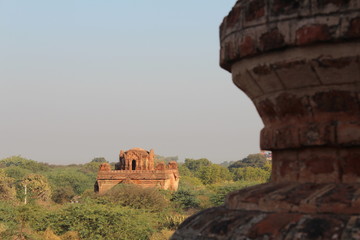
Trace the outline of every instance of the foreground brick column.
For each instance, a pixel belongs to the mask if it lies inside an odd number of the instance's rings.
[[[271,182],[235,192],[228,195],[224,206],[209,209],[191,217],[183,223],[172,239],[360,239],[360,0],[296,0],[292,1],[276,0],[242,0],[237,2],[222,24],[220,30],[221,49],[220,63],[222,67],[232,73],[233,82],[252,99],[265,125],[261,132],[261,148],[273,151],[273,169]]]

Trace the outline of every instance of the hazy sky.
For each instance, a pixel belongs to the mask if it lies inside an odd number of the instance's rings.
[[[153,148],[156,154],[167,156],[179,156],[179,160],[205,157],[214,162],[237,160],[259,151],[259,132],[263,125],[251,101],[233,85],[230,74],[218,66],[219,43],[218,28],[224,16],[228,14],[235,0],[184,0],[180,1],[166,0],[30,0],[0,0],[0,109],[1,113],[0,136],[0,158],[17,155],[43,162],[62,164],[89,162],[92,158],[102,156],[111,161],[117,161],[119,151],[134,147]]]

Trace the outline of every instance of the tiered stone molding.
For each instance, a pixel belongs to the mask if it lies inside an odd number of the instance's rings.
[[[187,219],[171,239],[360,239],[360,0],[354,0],[239,0],[221,25],[220,32],[221,47],[220,54],[220,65],[232,73],[233,82],[251,98],[263,121],[264,127],[261,132],[260,148],[273,151],[272,179],[270,183],[264,184],[234,192],[228,195],[224,206],[206,210]]]

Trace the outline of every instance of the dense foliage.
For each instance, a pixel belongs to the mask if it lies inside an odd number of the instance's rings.
[[[234,162],[229,166],[230,169],[234,168],[251,167],[263,168],[267,163],[266,157],[262,154],[250,154],[245,158],[241,160]]]
[[[86,164],[62,166],[51,165],[16,156],[0,160],[0,239],[65,240],[89,239],[93,240],[132,239],[146,239],[155,240],[168,239],[172,233],[186,217],[202,209],[223,204],[225,196],[232,191],[267,181],[270,177],[271,164],[260,156],[250,155],[241,161],[219,164],[215,164],[204,158],[200,159],[186,159],[184,163],[179,163],[179,169],[181,177],[178,191],[174,192],[123,184],[116,186],[102,196],[93,192],[93,188],[100,163],[108,162],[102,157],[95,158]],[[157,161],[178,161],[177,157],[167,157],[157,156]]]

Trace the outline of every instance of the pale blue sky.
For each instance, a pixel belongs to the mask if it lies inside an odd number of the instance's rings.
[[[259,150],[259,133],[262,123],[249,99],[233,85],[230,74],[218,66],[219,39],[218,28],[224,16],[228,14],[235,0],[185,0],[181,1],[163,0],[56,0],[0,0],[0,110],[1,114],[0,135],[0,158],[17,155],[44,162],[63,164],[89,162],[93,157],[102,156],[111,161],[116,161],[120,149],[126,150],[133,147],[153,148],[156,154],[167,156],[179,156],[180,160],[205,157],[214,162],[237,160]]]

